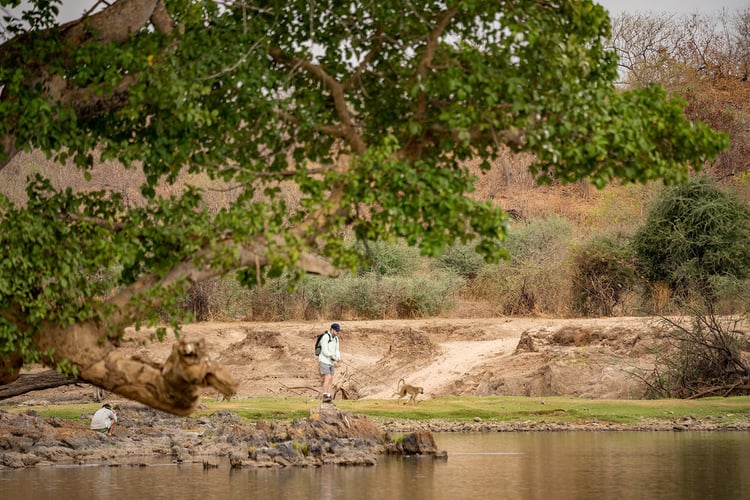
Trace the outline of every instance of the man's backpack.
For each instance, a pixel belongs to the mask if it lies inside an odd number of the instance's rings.
[[[323,336],[328,334],[328,332],[327,331],[318,335],[316,340],[314,352],[315,352],[315,355],[319,355],[321,352],[322,347],[321,342],[321,340]]]

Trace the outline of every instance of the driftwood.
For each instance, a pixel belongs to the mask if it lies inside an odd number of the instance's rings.
[[[292,392],[297,395],[302,395],[299,391],[304,390],[308,390],[316,393],[319,397],[320,393],[320,388],[315,388],[308,386],[300,386],[290,387],[283,384],[279,389],[282,390]]]
[[[290,387],[283,384],[280,389],[291,392],[298,395],[302,395],[301,393],[296,391],[304,390],[308,390],[314,392],[319,396],[321,395],[320,389],[315,388],[308,386],[300,386]],[[349,393],[342,387],[335,385],[334,384],[332,394],[332,399],[336,399],[336,395],[340,393],[341,395],[341,399],[347,400],[351,399]]]
[[[8,384],[0,386],[0,400],[6,399],[35,391],[70,385],[85,383],[86,382],[78,378],[71,377],[67,377],[54,370],[49,370],[30,374],[20,374],[17,379]]]
[[[728,397],[734,395],[744,395],[750,393],[750,384],[744,381],[740,381],[735,383],[704,388],[701,390],[685,398],[686,399],[697,399],[710,396],[719,395],[723,397]]]

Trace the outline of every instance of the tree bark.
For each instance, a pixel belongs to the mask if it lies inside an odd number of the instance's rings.
[[[203,339],[191,340],[182,337],[172,345],[172,352],[163,364],[123,355],[109,342],[99,342],[100,336],[86,324],[69,327],[65,332],[49,329],[36,341],[39,346],[55,345],[55,359],[67,359],[77,370],[81,377],[67,377],[53,370],[32,374],[20,374],[14,381],[0,387],[0,400],[9,398],[33,391],[80,383],[89,383],[160,410],[179,415],[188,415],[194,411],[199,402],[200,388],[211,386],[228,399],[237,392],[237,383],[227,369],[210,358]]]

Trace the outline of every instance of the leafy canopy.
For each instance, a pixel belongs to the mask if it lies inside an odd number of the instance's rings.
[[[28,202],[20,205],[0,196],[0,241],[5,253],[0,263],[0,352],[34,356],[32,337],[45,321],[65,326],[115,315],[112,329],[146,320],[157,321],[154,304],[165,308],[177,290],[205,277],[239,268],[247,282],[256,282],[258,269],[331,272],[308,255],[322,257],[338,268],[354,266],[356,247],[343,244],[345,228],[364,241],[398,237],[434,256],[453,241],[476,242],[477,250],[491,260],[501,258],[506,217],[498,207],[471,199],[474,180],[464,161],[480,157],[483,170],[505,149],[537,155],[531,168],[541,182],[588,180],[599,187],[609,182],[685,181],[689,165],[697,168],[727,146],[726,137],[683,116],[681,103],[656,86],[618,93],[615,54],[604,49],[611,30],[605,10],[588,0],[498,2],[485,0],[270,1],[120,0],[94,14],[61,27],[54,23],[58,0],[36,0],[26,3],[23,19],[5,19],[7,37],[0,49],[0,166],[6,166],[17,151],[43,150],[64,169],[77,168],[91,174],[101,160],[117,160],[123,168],[143,171],[142,203],[135,204],[97,185],[82,192],[55,188],[41,176],[28,180]],[[201,174],[225,183],[233,197],[226,207],[210,213],[202,202],[204,192],[195,186],[168,197],[160,189],[188,175]],[[92,277],[103,269],[114,270],[118,294],[106,298]],[[1,6],[18,5],[17,0],[0,0]]]

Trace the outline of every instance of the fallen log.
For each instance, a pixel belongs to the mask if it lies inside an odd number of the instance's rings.
[[[71,377],[67,377],[54,370],[48,370],[40,372],[25,374],[21,374],[11,383],[0,386],[0,400],[6,399],[35,391],[82,383],[87,383],[79,378]]]

